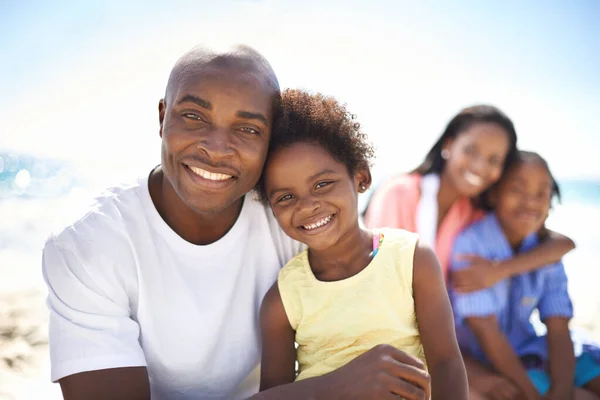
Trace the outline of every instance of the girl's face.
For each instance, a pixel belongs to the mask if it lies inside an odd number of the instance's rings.
[[[288,147],[282,148],[270,156],[264,172],[266,193],[276,218],[286,234],[316,250],[324,250],[334,245],[350,230],[358,227],[358,195],[361,185],[369,184],[369,171],[358,171],[353,178],[349,175],[346,165],[337,161],[321,146],[305,143],[297,143]]]
[[[448,154],[443,174],[462,196],[473,197],[477,196],[497,181],[501,176],[503,167],[510,145],[508,133],[499,125],[495,123],[475,123],[466,130],[459,133],[455,138],[448,141],[444,147]]]
[[[519,163],[509,170],[500,185],[493,191],[491,200],[500,223],[510,241],[514,244],[519,242],[532,233],[537,232],[543,225],[549,213],[552,195],[552,179],[545,166],[537,162],[531,161],[519,161]]]

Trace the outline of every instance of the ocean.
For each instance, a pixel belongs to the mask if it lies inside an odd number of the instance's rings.
[[[41,275],[41,251],[48,236],[84,212],[94,196],[109,185],[147,174],[151,167],[122,169],[116,168],[87,168],[62,160],[14,154],[0,151],[0,295],[25,291],[33,291],[43,295],[45,288]],[[600,180],[569,180],[559,180],[562,196],[562,203],[555,206],[548,220],[549,228],[567,235],[576,242],[577,248],[564,258],[568,276],[570,292],[575,308],[574,326],[582,329],[600,341],[600,292],[598,288],[600,269]],[[49,385],[47,357],[43,368],[19,386],[29,394],[18,398],[36,398],[37,393],[45,393],[46,398],[60,398],[57,385]],[[3,386],[0,382],[0,399]],[[43,300],[36,306],[43,307]],[[361,199],[363,204],[368,196]]]

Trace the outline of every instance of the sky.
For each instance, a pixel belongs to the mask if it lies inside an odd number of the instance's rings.
[[[206,1],[38,1],[0,0],[0,91],[0,149],[69,160],[87,173],[107,181],[125,175],[125,171],[146,172],[161,160],[157,109],[170,69],[179,56],[198,43],[217,47],[235,43],[249,44],[264,54],[274,67],[282,87],[299,87],[337,97],[355,114],[377,148],[375,179],[416,167],[449,121],[462,108],[476,103],[494,104],[507,113],[516,125],[521,148],[541,152],[558,177],[600,178],[600,51],[600,4],[597,0],[484,2],[480,1],[283,1],[266,0]]]

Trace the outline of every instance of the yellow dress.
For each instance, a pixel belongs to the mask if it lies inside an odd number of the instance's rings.
[[[399,229],[378,229],[385,236],[377,254],[361,272],[349,278],[339,281],[326,282],[317,280],[310,268],[307,251],[300,253],[284,266],[278,277],[278,285],[281,297],[290,325],[296,331],[295,339],[298,345],[297,354],[299,369],[297,380],[323,375],[339,368],[378,344],[389,344],[425,362],[424,351],[421,343],[416,319],[412,287],[413,271],[413,258],[418,235]]]

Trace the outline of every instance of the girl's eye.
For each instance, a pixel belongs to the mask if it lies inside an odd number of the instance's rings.
[[[247,127],[242,127],[238,129],[240,130],[240,131],[254,135],[259,135],[260,133],[259,131],[253,128]]]
[[[316,184],[315,188],[318,189],[325,187],[332,183],[333,182],[327,181],[323,181],[325,182],[320,182]]]
[[[286,201],[292,199],[292,195],[291,194],[287,194],[285,195],[284,195],[279,198],[278,198],[276,202],[278,203],[284,201]]]

